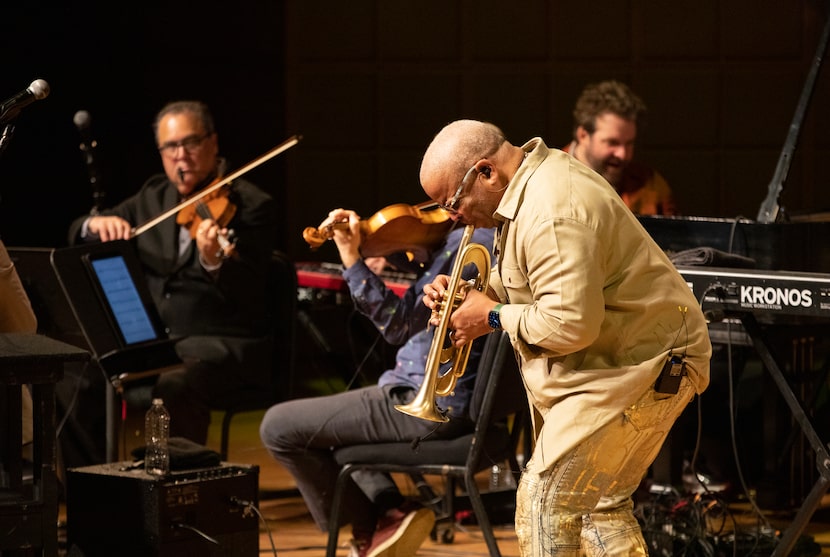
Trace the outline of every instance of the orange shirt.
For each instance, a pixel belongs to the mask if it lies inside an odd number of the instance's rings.
[[[664,177],[657,171],[637,161],[632,161],[627,167],[620,186],[615,188],[622,199],[632,212],[638,215],[679,215],[670,187]],[[573,142],[563,148],[563,151],[570,153],[573,146]]]

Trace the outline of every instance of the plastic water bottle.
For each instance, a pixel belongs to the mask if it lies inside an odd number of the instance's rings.
[[[170,470],[169,449],[168,445],[170,426],[170,416],[161,398],[154,398],[151,407],[147,412],[145,418],[145,440],[146,444],[145,457],[145,470],[147,474],[158,476],[166,476]]]

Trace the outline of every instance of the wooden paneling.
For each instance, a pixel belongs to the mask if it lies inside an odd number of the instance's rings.
[[[367,216],[390,202],[417,202],[425,198],[418,184],[419,159],[432,136],[447,122],[461,117],[489,120],[501,126],[515,144],[539,135],[558,148],[570,141],[573,103],[584,84],[612,77],[628,82],[649,104],[649,126],[642,131],[638,154],[668,177],[686,215],[756,217],[784,143],[826,16],[825,9],[810,0],[757,0],[659,3],[637,0],[578,3],[561,0],[533,1],[509,7],[501,1],[418,2],[363,0],[354,3],[286,4],[286,117],[290,128],[307,136],[302,148],[315,156],[292,158],[288,165],[289,246],[304,251],[299,231],[309,223],[292,221],[296,214],[318,215],[317,222],[333,207],[346,205]],[[818,211],[830,207],[830,172],[822,162],[830,155],[830,144],[819,123],[829,121],[828,80],[824,71],[805,121],[783,199],[791,211]],[[311,183],[314,165],[337,159],[341,173],[327,184]],[[367,172],[364,164],[374,165],[376,172]],[[314,200],[306,199],[313,186]]]

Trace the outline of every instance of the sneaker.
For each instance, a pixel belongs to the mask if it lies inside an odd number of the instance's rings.
[[[371,545],[367,553],[367,557],[414,557],[417,551],[429,535],[435,523],[435,515],[432,510],[425,508],[418,508],[406,511],[395,509],[379,520],[377,529],[373,536]]]
[[[348,557],[366,557],[369,549],[371,545],[371,539],[353,539],[355,538],[349,540],[349,548]]]

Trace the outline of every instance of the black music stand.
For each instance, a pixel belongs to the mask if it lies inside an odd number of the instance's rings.
[[[63,342],[85,349],[89,349],[87,342],[61,286],[52,264],[52,256],[53,248],[41,247],[6,247],[32,305],[38,324],[38,333]]]
[[[94,358],[110,379],[110,388],[106,388],[106,462],[117,462],[118,434],[116,426],[116,393],[123,399],[124,389],[128,383],[180,368],[182,363],[175,351],[175,343],[179,340],[168,336],[152,299],[138,258],[131,244],[126,241],[111,241],[53,250],[51,257],[53,267]],[[125,424],[122,418],[120,422],[121,435]],[[121,309],[129,314],[125,317],[121,317]],[[135,327],[134,323],[142,323],[144,327]],[[99,269],[99,263],[105,265],[103,270]],[[107,283],[113,277],[112,285]]]

